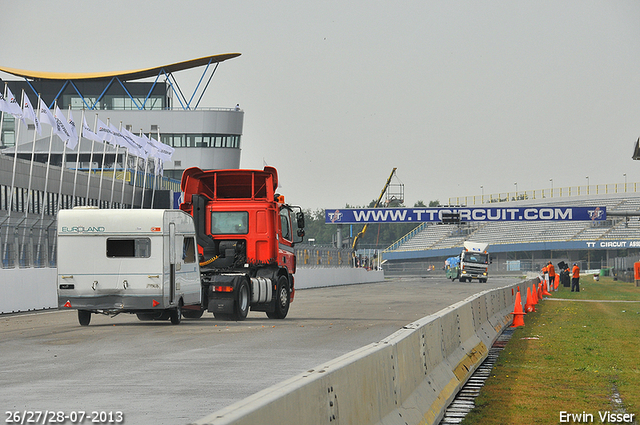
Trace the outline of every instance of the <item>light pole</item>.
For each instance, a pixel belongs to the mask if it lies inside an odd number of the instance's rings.
[[[484,197],[484,189],[482,185],[480,186],[481,190],[481,203],[484,203],[483,199]]]
[[[623,173],[625,183],[624,184],[624,191],[626,194],[627,190],[627,177],[626,173]]]
[[[518,198],[518,191],[517,182],[514,182],[515,188],[515,195],[517,201]]]
[[[588,195],[590,191],[589,186],[589,176],[586,176],[587,184],[587,193]]]
[[[553,179],[548,180],[551,182],[551,197],[553,197]]]

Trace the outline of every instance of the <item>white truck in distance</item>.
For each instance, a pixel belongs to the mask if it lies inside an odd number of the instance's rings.
[[[488,278],[488,267],[491,262],[487,249],[489,244],[483,243],[465,241],[463,249],[459,256],[447,259],[446,272],[446,276],[452,280],[459,279],[460,282],[471,281],[476,278],[482,283],[486,282]]]

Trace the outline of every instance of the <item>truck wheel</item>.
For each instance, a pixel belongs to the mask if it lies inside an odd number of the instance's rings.
[[[288,280],[286,276],[280,276],[277,281],[275,312],[267,312],[267,316],[272,319],[283,319],[287,316],[290,304],[289,288],[289,284]]]
[[[78,319],[81,326],[88,326],[90,322],[91,318],[91,312],[89,311],[82,310],[78,310]]]
[[[177,325],[181,323],[182,312],[181,309],[181,301],[180,301],[175,309],[170,310],[170,318],[171,322],[173,325]]]
[[[243,279],[238,287],[237,294],[237,298],[235,301],[233,317],[233,320],[242,321],[246,319],[249,309],[250,301],[250,297],[249,286],[247,280]]]

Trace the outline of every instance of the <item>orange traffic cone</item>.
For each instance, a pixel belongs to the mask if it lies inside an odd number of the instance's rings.
[[[532,295],[531,288],[527,287],[527,297],[525,306],[525,310],[527,313],[531,312],[535,312],[535,308]]]
[[[542,283],[542,295],[552,296],[552,294],[548,292],[547,286],[549,285],[546,281]]]
[[[540,283],[539,284],[537,290],[537,295],[538,301],[541,301],[543,299],[543,295],[542,286],[543,286],[542,282]]]
[[[555,276],[554,289],[554,291],[557,291],[559,286],[559,276],[557,273]]]
[[[534,285],[531,290],[532,294],[532,305],[537,305],[538,301],[538,294],[537,287],[538,286]]]
[[[513,323],[511,327],[515,327],[524,326],[524,322],[523,317],[525,314],[522,308],[521,295],[519,290],[516,294],[514,309],[512,313],[514,317],[513,319]]]

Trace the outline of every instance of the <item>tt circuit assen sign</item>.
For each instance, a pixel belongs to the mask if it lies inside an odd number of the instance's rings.
[[[606,207],[533,207],[493,208],[472,208],[462,207],[451,208],[373,208],[351,209],[325,209],[325,224],[399,223],[414,222],[443,222],[443,216],[448,219],[452,215],[459,217],[459,221],[464,222],[520,221],[598,221],[606,219]]]

